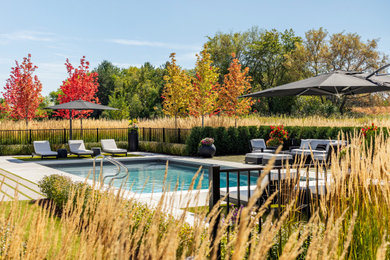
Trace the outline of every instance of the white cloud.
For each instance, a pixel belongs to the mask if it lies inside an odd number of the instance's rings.
[[[179,64],[184,68],[192,68],[195,66],[196,58],[196,54],[199,52],[191,52],[187,53],[177,54],[176,58],[178,63]]]
[[[2,43],[6,43],[12,41],[36,41],[47,42],[51,42],[55,40],[54,34],[45,32],[35,31],[16,31],[16,32],[0,34],[0,42]]]
[[[126,68],[126,69],[130,67],[138,67],[138,68],[142,66],[142,64],[138,64],[122,63],[117,63],[113,62],[112,64],[118,67],[122,68]]]
[[[109,42],[111,42],[122,45],[134,46],[147,47],[153,47],[164,48],[175,49],[196,50],[200,50],[200,46],[195,45],[177,44],[159,42],[151,41],[128,40],[126,39],[110,39]]]

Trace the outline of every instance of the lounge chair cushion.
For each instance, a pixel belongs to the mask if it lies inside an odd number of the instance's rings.
[[[33,142],[34,150],[36,155],[47,156],[57,156],[58,154],[57,152],[53,151],[51,151],[50,145],[49,141],[35,141]]]
[[[104,152],[113,153],[127,153],[127,150],[126,149],[122,149],[116,148],[118,149],[103,149]]]
[[[127,153],[127,150],[125,149],[121,149],[117,148],[117,147],[116,143],[114,139],[102,139],[101,142],[102,146],[102,150],[105,152],[116,154],[114,153]]]
[[[83,140],[69,140],[69,148],[71,153],[82,155],[89,155],[93,154],[93,151],[90,150],[86,150],[85,147]]]
[[[263,139],[251,139],[250,141],[252,149],[252,151],[260,151],[262,149],[266,149],[266,147],[265,140]]]
[[[310,139],[302,139],[301,142],[300,149],[309,149],[310,141]]]
[[[291,152],[291,154],[295,155],[299,155],[308,156],[314,154],[312,155],[319,154],[326,154],[326,151],[322,150],[319,151],[319,150],[302,149],[301,149],[292,149]]]

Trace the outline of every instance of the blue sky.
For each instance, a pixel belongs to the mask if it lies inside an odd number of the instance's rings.
[[[157,66],[167,61],[171,52],[176,52],[178,63],[185,68],[193,68],[195,60],[195,53],[199,52],[207,36],[213,36],[217,31],[228,32],[244,31],[255,25],[265,29],[275,28],[281,30],[292,28],[298,35],[303,36],[308,29],[323,27],[331,33],[342,32],[355,32],[362,36],[363,40],[375,38],[379,40],[379,50],[390,55],[390,21],[389,17],[390,4],[389,0],[367,1],[334,0],[322,1],[307,0],[239,1],[226,0],[220,1],[207,1],[167,0],[163,1],[97,0],[92,1],[80,0],[55,1],[25,0],[1,0],[0,31],[0,92],[16,60],[21,61],[28,53],[32,53],[32,60],[38,67],[37,74],[43,85],[43,95],[58,88],[66,77],[65,61],[67,57],[75,66],[83,55],[90,61],[92,69],[105,59],[121,67],[127,67],[131,65],[139,66],[148,61]]]

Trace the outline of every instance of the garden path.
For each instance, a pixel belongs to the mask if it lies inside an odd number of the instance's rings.
[[[10,201],[15,199],[22,200],[34,200],[39,199],[45,197],[39,192],[39,188],[37,184],[21,177],[17,175],[4,170],[0,168],[0,201]]]

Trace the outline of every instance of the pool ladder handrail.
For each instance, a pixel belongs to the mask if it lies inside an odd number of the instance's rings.
[[[104,176],[103,178],[102,182],[103,184],[106,179],[111,177],[111,182],[110,180],[109,185],[111,185],[114,179],[123,179],[129,176],[129,171],[127,167],[123,164],[117,160],[110,156],[106,156],[101,154],[95,157],[93,161],[93,172],[95,172],[96,168],[96,161],[98,158],[102,158],[101,161],[101,168],[99,176],[99,180],[101,178],[100,174]],[[105,159],[117,167],[117,171],[116,173],[112,175],[106,175],[105,177],[103,173],[103,165]],[[122,176],[120,176],[121,170],[121,168],[124,168],[126,174]],[[94,181],[96,181],[95,175],[94,175]]]

